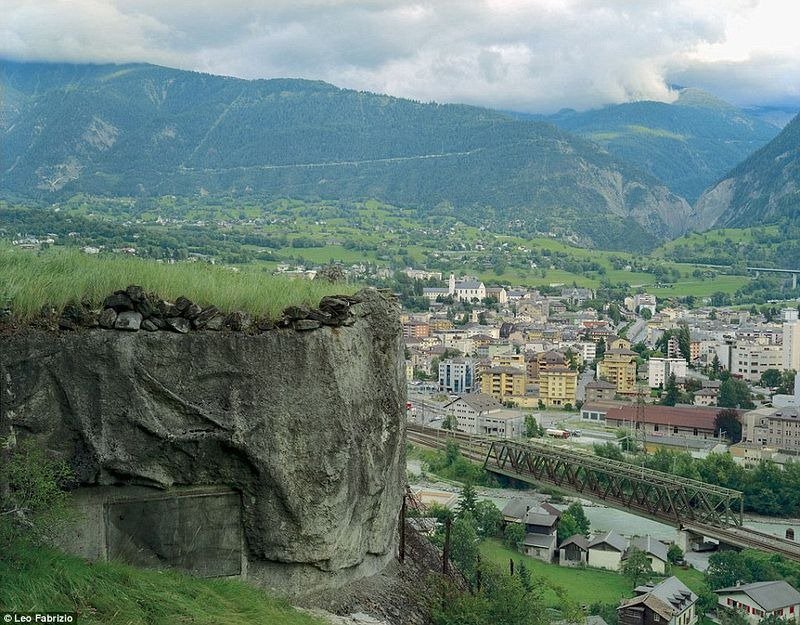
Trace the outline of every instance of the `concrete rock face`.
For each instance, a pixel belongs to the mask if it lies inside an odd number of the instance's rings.
[[[167,489],[203,485],[229,488],[240,493],[247,576],[278,590],[299,594],[324,586],[330,587],[380,570],[394,555],[397,520],[405,477],[404,436],[405,384],[399,308],[392,297],[367,289],[351,299],[351,325],[301,330],[285,327],[254,335],[229,332],[173,333],[87,331],[56,333],[29,330],[0,338],[1,418],[8,420],[20,437],[34,436],[45,446],[69,459],[83,490],[99,487]]]

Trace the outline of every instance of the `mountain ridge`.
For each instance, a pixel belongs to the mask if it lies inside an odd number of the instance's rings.
[[[800,115],[796,115],[773,140],[732,169],[701,196],[696,204],[692,222],[694,228],[704,230],[714,227],[732,227],[737,228],[775,224],[787,220],[797,220],[800,215]]]
[[[6,154],[0,170],[0,191],[51,201],[77,193],[130,196],[221,194],[265,194],[269,197],[348,199],[375,197],[392,203],[427,209],[450,205],[472,224],[492,218],[510,228],[548,229],[570,227],[590,244],[646,247],[685,231],[692,208],[653,178],[590,143],[544,122],[520,121],[500,112],[459,104],[429,104],[298,79],[241,80],[144,64],[112,65],[26,64],[0,60],[4,83],[13,96],[3,102],[0,123]]]
[[[776,136],[781,129],[713,95],[696,88],[679,88],[675,102],[638,101],[607,106],[582,112],[566,109],[552,115],[524,116],[553,123],[563,129],[598,143],[619,159],[652,175],[663,182],[671,191],[693,203],[709,186],[717,181],[728,171]]]

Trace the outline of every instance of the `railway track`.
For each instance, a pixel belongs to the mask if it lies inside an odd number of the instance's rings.
[[[800,543],[748,528],[731,526],[725,527],[691,522],[683,525],[680,529],[744,548],[752,548],[772,553],[777,553],[796,561],[800,561]],[[445,449],[448,442],[457,442],[462,455],[473,462],[483,465],[486,459],[489,446],[493,442],[491,438],[466,434],[461,432],[428,428],[410,424],[407,428],[407,439],[412,443],[432,449]],[[664,518],[663,522],[674,525],[674,520]],[[630,511],[635,514],[635,510]]]
[[[458,432],[443,430],[433,430],[409,425],[407,429],[407,440],[415,444],[432,449],[445,449],[448,442],[454,442],[458,443],[461,455],[475,463],[483,465],[486,458],[487,443],[482,439]]]

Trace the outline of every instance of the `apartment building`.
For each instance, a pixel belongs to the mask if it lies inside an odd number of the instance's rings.
[[[449,393],[457,394],[470,393],[476,390],[475,385],[475,364],[473,360],[468,358],[453,359],[446,360],[439,363],[438,380],[440,389]]]

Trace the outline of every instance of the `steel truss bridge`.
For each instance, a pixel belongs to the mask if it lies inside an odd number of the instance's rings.
[[[606,459],[585,451],[553,443],[535,441],[523,443],[409,425],[407,433],[411,442],[434,448],[444,448],[449,440],[458,443],[464,456],[476,463],[481,463],[488,472],[526,482],[551,485],[580,496],[673,526],[694,536],[711,538],[725,544],[743,548],[754,548],[782,555],[800,562],[800,544],[748,528],[743,527],[743,496],[741,492],[641,467],[628,463]]]
[[[492,440],[483,467],[493,473],[527,481],[544,482],[612,504],[616,504],[663,522],[667,520],[676,525],[683,525],[688,522],[738,527],[742,525],[743,498],[741,492],[671,475],[625,462],[606,459],[587,452],[536,442],[524,444]]]

